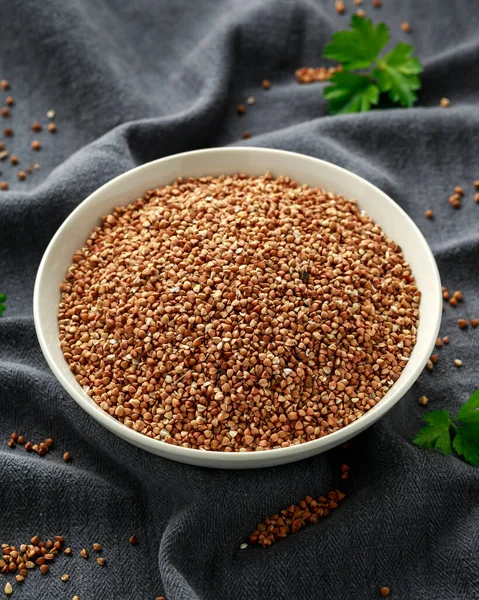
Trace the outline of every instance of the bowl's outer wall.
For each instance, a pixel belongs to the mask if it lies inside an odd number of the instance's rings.
[[[257,468],[295,461],[327,450],[358,434],[390,409],[417,379],[432,351],[439,329],[442,309],[441,286],[436,263],[424,238],[415,224],[400,207],[376,187],[352,173],[334,165],[308,156],[277,150],[244,147],[240,148],[222,148],[189,152],[152,162],[121,175],[103,186],[81,203],[66,220],[55,235],[45,253],[38,271],[34,294],[34,315],[37,334],[44,354],[52,371],[69,394],[98,421],[113,432],[137,446],[156,454],[190,464],[222,468]],[[111,213],[114,207],[128,204],[142,196],[146,190],[171,183],[175,178],[240,173],[260,175],[270,172],[273,176],[286,175],[300,183],[324,189],[357,201],[359,206],[381,226],[387,235],[401,246],[422,294],[417,342],[410,359],[400,378],[385,397],[361,419],[330,435],[313,441],[283,449],[245,453],[208,452],[172,446],[149,438],[130,429],[100,409],[76,381],[64,358],[59,345],[57,314],[60,295],[59,286],[72,262],[73,253],[83,246],[95,226],[100,225],[100,217]]]

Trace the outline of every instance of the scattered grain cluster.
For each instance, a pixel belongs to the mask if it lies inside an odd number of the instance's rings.
[[[304,527],[311,524],[315,524],[321,519],[329,515],[333,509],[338,508],[340,502],[345,498],[345,494],[338,490],[329,491],[326,496],[321,496],[315,499],[310,496],[306,497],[297,504],[293,504],[276,514],[263,520],[249,536],[248,540],[250,544],[259,544],[264,547],[271,545],[280,539],[287,538],[290,534],[295,533]]]

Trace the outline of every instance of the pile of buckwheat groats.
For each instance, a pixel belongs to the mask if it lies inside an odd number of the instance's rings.
[[[257,527],[248,537],[249,544],[259,544],[264,547],[268,546],[281,539],[285,538],[292,533],[295,533],[304,527],[310,524],[315,524],[321,519],[329,515],[333,509],[338,508],[340,502],[345,498],[345,494],[339,490],[332,490],[325,496],[321,496],[315,499],[310,496],[307,496],[297,504],[293,504],[276,514],[263,520]]]
[[[152,438],[183,447],[222,451],[250,451],[284,447],[320,438],[355,421],[378,402],[400,376],[415,343],[420,293],[399,248],[352,200],[267,174],[259,178],[240,175],[178,180],[171,185],[148,191],[145,196],[105,217],[81,249],[76,252],[60,291],[59,322],[61,348],[78,382],[102,409],[129,427]]]

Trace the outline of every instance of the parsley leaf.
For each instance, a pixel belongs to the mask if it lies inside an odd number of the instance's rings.
[[[416,92],[421,86],[419,75],[423,69],[419,60],[411,55],[414,50],[411,45],[400,43],[382,57],[378,56],[389,40],[389,29],[384,23],[374,25],[372,20],[353,15],[350,24],[351,29],[334,33],[331,41],[324,50],[324,57],[338,61],[341,67],[330,79],[331,84],[322,90],[327,101],[330,114],[341,114],[370,110],[372,106],[377,104],[381,93],[387,93],[392,102],[408,107],[413,105],[417,99]],[[369,72],[356,73],[352,71],[370,69]]]
[[[4,304],[7,298],[5,294],[1,293],[0,294],[0,317],[1,317],[6,308],[5,304]]]
[[[479,461],[479,422],[475,423],[471,423],[458,427],[453,442],[453,446],[458,455],[463,456],[465,460],[473,466],[476,466]]]
[[[411,56],[414,50],[413,47],[407,44],[399,43],[393,50],[385,55],[384,58],[378,61],[378,66],[374,69],[373,74],[382,92],[387,92],[391,100],[404,106],[411,107],[418,98],[414,92],[420,88],[421,84],[418,74],[422,72],[423,68],[418,59]]]
[[[479,423],[479,410],[477,410],[479,407],[479,390],[476,390],[471,396],[467,402],[462,406],[457,415],[457,419],[464,423]]]
[[[331,113],[336,114],[343,114],[369,110],[372,104],[377,104],[379,97],[379,88],[367,77],[348,72],[336,72],[330,79],[332,85],[328,86],[324,91],[324,96],[329,102],[328,108]]]
[[[389,32],[387,27],[383,22],[374,27],[371,19],[363,18],[353,14],[351,21],[351,31],[347,30],[337,32],[333,35],[332,40],[326,47],[324,53],[325,57],[340,62],[345,70],[360,69],[364,69],[370,66],[387,43],[389,39]]]
[[[424,448],[434,448],[448,455],[452,454],[451,441],[449,429],[451,425],[450,417],[448,412],[444,410],[433,411],[425,415],[424,419],[429,424],[420,430],[414,438],[413,443]]]
[[[461,408],[456,418],[452,420],[449,413],[444,410],[429,412],[424,418],[427,424],[415,436],[413,443],[424,448],[434,448],[446,454],[452,454],[452,448],[470,464],[475,467],[479,462],[479,390],[476,390]],[[455,433],[451,448],[451,428]]]

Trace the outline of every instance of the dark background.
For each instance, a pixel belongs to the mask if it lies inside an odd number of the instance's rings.
[[[8,307],[0,323],[0,541],[19,545],[37,533],[43,538],[63,534],[76,556],[58,558],[46,577],[35,571],[14,592],[14,599],[129,599],[152,600],[163,593],[170,600],[204,599],[365,600],[379,598],[379,587],[390,586],[394,600],[474,600],[479,598],[479,472],[458,459],[418,449],[410,443],[426,410],[416,400],[422,393],[430,397],[429,407],[455,411],[479,385],[478,362],[479,329],[458,330],[456,319],[478,317],[479,205],[474,204],[472,181],[479,178],[479,15],[476,2],[443,0],[383,0],[383,8],[371,9],[372,0],[363,0],[367,15],[389,24],[393,41],[411,41],[425,67],[418,107],[329,118],[319,84],[298,85],[293,76],[297,67],[323,65],[321,54],[333,31],[347,27],[354,5],[347,0],[347,16],[336,15],[333,0],[124,0],[6,0],[0,3],[0,77],[11,81],[10,93],[17,102],[1,125],[15,129],[6,147],[20,157],[20,165],[0,164],[11,190],[0,193],[0,291],[8,293]],[[409,394],[378,423],[354,440],[352,450],[337,449],[300,463],[258,471],[225,472],[183,466],[145,453],[114,437],[89,417],[62,390],[43,360],[35,335],[32,314],[32,285],[41,256],[56,229],[77,204],[105,181],[145,161],[197,148],[236,144],[273,147],[306,153],[339,164],[370,180],[394,198],[419,225],[433,248],[445,286],[462,290],[466,301],[457,308],[446,307],[441,332],[451,338],[432,374],[424,373]],[[308,494],[316,496],[338,486],[349,495],[334,515],[269,548],[239,548],[258,521]],[[43,458],[6,447],[14,429],[35,441],[53,436],[56,448]],[[78,557],[80,548],[102,543],[107,567]],[[46,126],[46,110],[56,110],[57,134],[31,132],[30,123],[39,120]],[[456,212],[446,201],[456,184],[466,189],[463,207]],[[22,182],[16,181],[16,171],[37,160],[41,168]],[[340,481],[338,465],[346,459],[352,466],[350,481]],[[257,101],[239,118],[234,108],[252,94]],[[29,147],[32,139],[40,139],[43,149],[35,154]],[[66,449],[75,457],[69,465],[60,459]],[[450,98],[451,108],[438,108],[442,96]],[[399,30],[405,19],[412,25],[410,35]],[[270,91],[260,89],[264,77],[273,82]],[[436,213],[433,222],[423,217],[429,207]],[[138,547],[127,544],[131,534],[138,535]],[[463,359],[463,369],[453,367],[453,358]],[[240,140],[245,129],[253,135],[249,141]],[[71,577],[67,584],[59,579],[66,571]],[[0,574],[0,590],[8,579]]]

